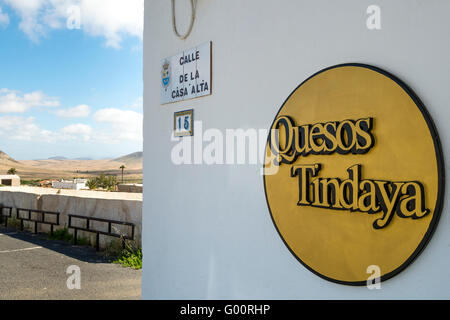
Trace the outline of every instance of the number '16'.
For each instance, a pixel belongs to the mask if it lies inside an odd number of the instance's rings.
[[[184,119],[184,128],[185,130],[189,130],[189,116],[185,116]],[[182,126],[181,123],[181,119],[182,121],[181,117],[179,118],[178,119],[178,126],[181,131]]]

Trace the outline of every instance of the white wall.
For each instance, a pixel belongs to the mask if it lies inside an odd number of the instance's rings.
[[[86,182],[78,182],[76,183],[72,181],[55,181],[53,182],[52,183],[52,188],[59,189],[66,189],[77,190],[86,189]]]
[[[144,248],[143,297],[149,299],[204,299],[258,299],[262,298],[279,299],[329,298],[350,299],[433,298],[450,298],[450,236],[449,187],[446,191],[444,209],[436,231],[425,251],[402,273],[382,284],[382,290],[369,291],[366,287],[350,287],[327,282],[308,271],[290,254],[275,230],[267,208],[259,166],[174,166],[171,161],[171,149],[174,143],[170,142],[174,112],[194,107],[196,120],[202,120],[204,128],[269,128],[279,107],[291,92],[306,78],[325,67],[346,62],[358,62],[378,66],[392,73],[410,85],[426,106],[436,124],[442,143],[445,159],[449,159],[450,50],[448,13],[450,9],[450,0],[380,0],[376,1],[356,0],[282,0],[278,1],[256,0],[198,0],[197,18],[192,35],[186,41],[178,40],[172,32],[170,1],[146,0],[145,7],[144,60],[144,180],[143,238]],[[160,102],[160,60],[209,40],[213,42],[213,95],[208,97],[162,106]],[[379,4],[382,10],[382,31],[369,31],[366,27],[366,9],[371,4]],[[187,24],[188,0],[177,0],[177,17],[182,31]]]
[[[136,225],[135,232],[135,239],[139,245],[141,243],[142,205],[142,199],[137,194],[121,193],[114,193],[91,191],[59,190],[44,188],[22,187],[2,187],[0,190],[0,204],[10,207],[17,208],[41,210],[46,210],[60,213],[60,227],[55,227],[55,231],[68,226],[68,214],[100,218],[133,223]],[[113,240],[117,241],[119,239],[102,235],[100,238],[100,246],[103,248]],[[107,231],[107,225],[103,223],[91,222],[91,226],[99,230]],[[95,244],[96,234],[84,232],[79,232],[80,236],[90,238],[92,243]],[[118,232],[129,234],[132,232],[130,227],[114,225],[119,230]],[[38,232],[50,232],[50,225],[38,225]],[[34,230],[34,223],[29,222],[25,222],[25,227],[30,230]],[[78,220],[74,220],[74,225],[84,226],[85,221]],[[13,211],[13,218],[16,218],[16,208]],[[52,216],[48,216],[48,221],[54,221]],[[37,218],[36,214],[33,214],[32,218]],[[70,233],[74,232],[71,228]]]

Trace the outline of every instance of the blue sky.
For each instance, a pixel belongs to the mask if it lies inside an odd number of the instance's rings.
[[[16,159],[45,159],[52,156],[104,158],[115,157],[142,150],[142,40],[143,0],[0,0],[0,149]],[[67,20],[75,18],[80,24],[80,29],[68,29]],[[80,11],[72,11],[73,6]]]

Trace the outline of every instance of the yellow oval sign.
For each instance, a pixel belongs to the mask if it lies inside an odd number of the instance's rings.
[[[365,285],[373,266],[379,267],[381,281],[387,280],[407,267],[425,246],[437,225],[443,202],[444,174],[441,148],[437,132],[431,118],[417,96],[401,81],[387,72],[371,66],[356,64],[345,64],[322,70],[301,84],[285,101],[273,122],[267,145],[264,181],[267,203],[276,229],[291,252],[305,267],[325,279],[342,284]]]

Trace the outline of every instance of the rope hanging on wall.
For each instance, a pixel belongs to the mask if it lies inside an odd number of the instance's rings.
[[[190,34],[193,28],[194,23],[196,14],[196,4],[197,0],[190,0],[191,6],[191,21],[189,27],[187,31],[184,35],[182,35],[178,32],[176,24],[175,5],[175,0],[171,0],[172,4],[172,22],[173,30],[177,37],[183,40],[187,38]]]

